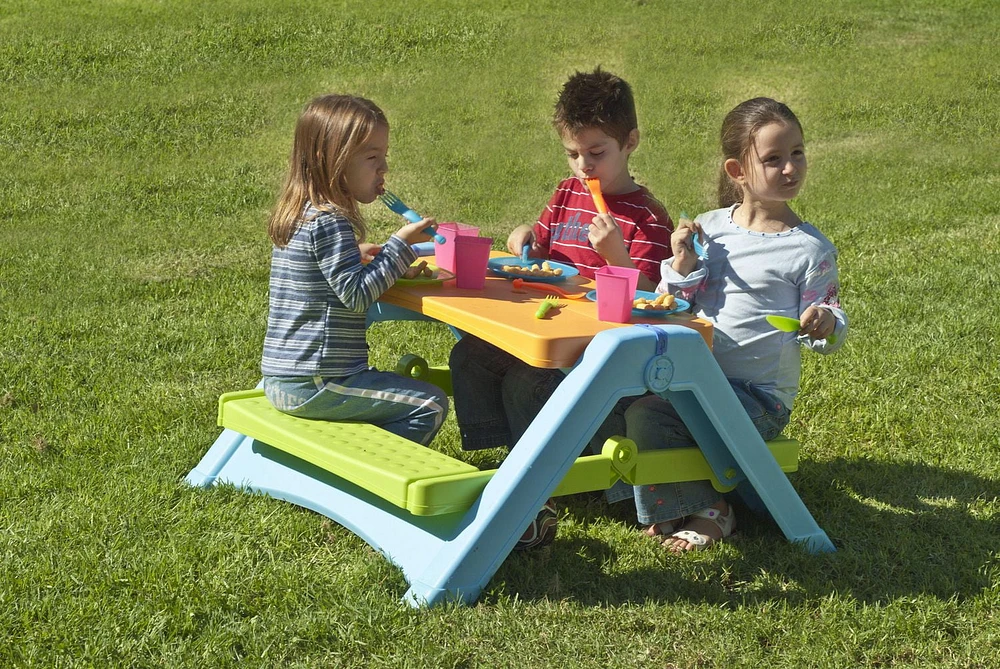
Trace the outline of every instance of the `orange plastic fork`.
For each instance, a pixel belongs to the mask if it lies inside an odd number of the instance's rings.
[[[608,208],[603,197],[599,179],[595,177],[585,178],[585,182],[589,189],[596,207],[600,214],[604,214],[608,213]]]
[[[568,293],[560,288],[552,284],[542,283],[528,282],[516,277],[513,281],[513,286],[515,290],[519,290],[523,288],[528,288],[548,293],[555,293],[560,296],[569,299],[585,299],[586,293],[574,294]]]

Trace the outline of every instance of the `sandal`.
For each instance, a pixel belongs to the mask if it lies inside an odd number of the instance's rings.
[[[709,521],[718,527],[721,532],[721,537],[717,538],[691,530],[683,529],[671,534],[669,538],[676,538],[688,543],[691,547],[687,549],[678,548],[675,543],[663,544],[675,552],[683,552],[687,550],[704,550],[721,540],[731,536],[735,525],[735,514],[733,509],[730,505],[727,515],[722,515],[721,510],[711,507],[702,510],[690,515],[688,519],[701,519]]]
[[[643,530],[643,534],[654,539],[661,538],[665,538],[672,534],[676,528],[676,520],[681,520],[679,519],[678,519],[656,523],[646,526]]]

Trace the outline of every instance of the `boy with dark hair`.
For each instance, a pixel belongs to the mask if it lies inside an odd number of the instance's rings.
[[[593,279],[595,270],[604,265],[634,267],[640,270],[639,289],[653,291],[659,280],[660,261],[670,256],[670,237],[672,223],[666,211],[647,189],[635,183],[628,170],[628,159],[639,143],[636,112],[631,87],[621,78],[597,68],[593,73],[575,73],[564,85],[556,104],[553,124],[560,136],[573,177],[561,181],[535,226],[521,225],[508,236],[507,248],[512,254],[519,256],[524,245],[531,244],[531,257],[555,260],[577,267],[583,276]],[[584,179],[598,177],[610,212],[604,215],[598,214]]]
[[[653,291],[660,280],[660,262],[670,256],[671,220],[662,205],[643,187],[635,183],[628,170],[628,159],[640,142],[632,90],[624,80],[599,68],[589,73],[577,72],[562,86],[552,122],[559,135],[573,176],[561,181],[535,225],[520,225],[509,234],[506,248],[517,257],[525,245],[530,246],[530,256],[576,266],[581,275],[592,279],[597,268],[608,265],[640,269],[638,289]],[[565,376],[561,370],[534,368],[502,350],[475,337],[465,336],[455,344],[450,357],[455,411],[464,450],[504,446],[512,447]],[[550,499],[514,548],[521,550],[551,543],[556,532],[556,510]],[[610,213],[599,215],[584,179],[598,177]],[[624,398],[614,410],[620,414],[634,398]],[[608,436],[602,426],[593,442],[601,441]]]

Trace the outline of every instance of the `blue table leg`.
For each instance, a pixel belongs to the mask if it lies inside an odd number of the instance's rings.
[[[329,473],[226,429],[188,478],[189,483],[206,486],[225,482],[255,490],[310,508],[331,518],[357,534],[401,568],[410,586],[405,598],[412,605],[432,605],[447,601],[474,602],[537,512],[565,476],[583,448],[621,397],[641,394],[650,388],[674,401],[720,481],[733,483],[745,479],[753,486],[789,540],[804,542],[811,551],[833,550],[832,544],[816,523],[761,440],[700,335],[687,327],[666,325],[656,328],[667,335],[667,350],[656,354],[662,338],[649,328],[623,328],[600,333],[527,430],[467,513],[428,518],[418,518]]]

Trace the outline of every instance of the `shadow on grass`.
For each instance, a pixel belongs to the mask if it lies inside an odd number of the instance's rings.
[[[715,605],[777,603],[795,604],[834,595],[869,603],[884,603],[903,597],[924,595],[961,601],[975,597],[992,586],[997,574],[995,512],[1000,486],[996,480],[922,464],[840,459],[823,463],[808,463],[792,481],[818,522],[838,548],[836,553],[812,554],[786,540],[770,516],[755,515],[737,502],[739,532],[728,544],[698,555],[672,556],[649,541],[647,546],[635,527],[637,547],[620,552],[609,542],[576,533],[537,553],[511,555],[492,581],[522,599],[568,599],[589,605],[688,601]],[[564,502],[571,520],[585,528],[596,523],[607,527],[610,517],[626,523],[629,511],[572,497]]]

